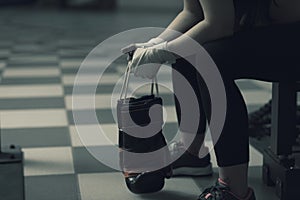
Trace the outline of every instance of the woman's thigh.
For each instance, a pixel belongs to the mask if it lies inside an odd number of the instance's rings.
[[[205,44],[204,46],[215,62],[224,78],[237,79],[246,78],[270,81],[274,82],[281,81],[300,81],[300,23],[292,25],[284,25],[262,28],[238,33],[231,37]]]

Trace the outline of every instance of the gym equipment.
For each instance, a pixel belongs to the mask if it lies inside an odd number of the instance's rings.
[[[9,147],[4,147],[2,150],[1,143],[1,128],[0,131],[0,198],[4,200],[24,200],[25,198],[24,183],[23,160],[23,153],[21,150],[21,148],[14,145],[10,145]]]
[[[157,81],[152,82],[151,95],[143,96],[139,98],[132,98],[134,97],[127,98],[127,93],[130,71],[130,65],[127,68],[120,98],[117,105],[118,124],[119,132],[120,164],[122,170],[125,177],[125,182],[128,189],[132,192],[137,194],[146,193],[150,193],[159,191],[163,188],[165,183],[164,178],[171,178],[172,170],[170,165],[159,169],[152,170],[151,166],[161,163],[163,165],[169,161],[170,156],[165,139],[162,133],[163,120],[162,113],[162,99],[158,95],[158,86]],[[163,147],[162,153],[157,157],[149,155],[148,153],[154,152],[162,149]],[[132,135],[131,132],[136,132],[141,129],[139,128],[149,126],[142,132],[137,133],[141,135]],[[154,116],[150,120],[149,113],[150,107],[152,113]],[[156,86],[157,96],[153,95],[154,86]],[[143,160],[143,153],[147,154]],[[131,155],[140,155],[137,158]],[[122,99],[124,93],[126,94]]]
[[[298,200],[300,195],[299,185],[300,175],[300,161],[299,152],[298,154],[294,151],[293,146],[297,137],[296,126],[297,95],[296,97],[297,87],[297,83],[290,83],[281,82],[277,83],[273,83],[272,96],[272,116],[271,139],[271,143],[270,148],[266,149],[264,153],[263,166],[263,179],[264,183],[270,186],[275,186],[277,196],[282,200]]]

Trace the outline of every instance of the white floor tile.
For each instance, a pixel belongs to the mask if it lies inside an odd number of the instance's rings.
[[[43,68],[36,69],[38,68],[29,68],[11,69],[6,69],[3,74],[3,77],[8,78],[14,78],[39,77],[47,77],[60,76],[60,70],[56,68],[47,68],[43,67]]]
[[[250,159],[249,166],[262,166],[263,164],[263,155],[259,152],[253,147],[250,144]]]
[[[83,60],[84,59],[63,59],[60,61],[60,65],[61,67],[66,69],[71,68],[78,68],[81,64]]]
[[[58,148],[43,148],[27,149],[23,149],[25,155],[24,174],[26,176],[50,175],[63,174],[72,174],[74,173],[72,153],[70,147],[60,147]]]
[[[95,84],[96,85],[107,84],[111,84],[115,85],[117,82],[119,78],[119,76],[117,75],[110,75],[106,74],[100,78],[99,75],[88,75],[84,74],[79,77],[77,77],[76,84],[81,85],[91,85]],[[75,81],[76,75],[64,75],[62,80],[63,80],[64,85],[74,85]]]
[[[110,60],[108,60],[102,55],[99,56],[95,55],[90,56],[92,55],[88,56],[90,57],[86,57],[86,59],[82,64],[82,65],[85,69],[96,68],[107,69],[110,65],[111,64],[112,64]]]
[[[272,83],[268,82],[254,80],[250,80],[253,82],[266,90],[271,92],[272,90]]]
[[[164,121],[169,123],[173,122],[177,122],[176,111],[174,106],[164,106],[164,111],[163,113]]]
[[[113,104],[114,105],[115,105],[111,98],[112,98],[110,94],[102,94],[100,95],[78,95],[74,96],[68,95],[65,97],[65,101],[66,107],[68,110],[72,110],[91,109],[111,109]],[[72,102],[77,102],[75,103],[72,106]]]
[[[213,142],[211,141],[206,141],[205,144],[209,149],[210,150],[211,162],[213,167],[218,167],[216,158],[215,153],[213,147]]]
[[[1,124],[2,128],[28,128],[49,127],[54,127],[67,126],[68,124],[67,118],[66,115],[66,111],[63,109],[47,109],[41,110],[43,109],[39,110],[8,110],[0,111],[1,120]]]
[[[105,57],[100,57],[102,58],[96,57],[97,58],[89,57],[89,59],[63,59],[60,61],[60,65],[61,67],[66,69],[75,68],[77,69],[78,68],[81,66],[85,67],[85,69],[94,68],[104,68],[108,67],[110,63],[106,60],[105,61]]]
[[[15,55],[9,58],[9,62],[12,63],[18,63],[22,64],[27,63],[35,63],[52,62],[56,62],[58,61],[58,57],[55,55],[35,55],[21,54],[19,55]]]
[[[4,62],[0,61],[0,69],[4,69],[6,66],[6,62]]]
[[[0,86],[0,98],[21,98],[40,97],[49,97],[62,96],[63,94],[63,89],[61,85],[56,85],[52,84],[54,85],[30,85],[10,86]]]
[[[264,104],[268,102],[271,98],[271,92],[265,91],[259,91],[255,90],[253,91],[241,91],[245,101],[247,105],[256,104]]]
[[[98,146],[117,145],[118,143],[118,128],[116,124],[106,124],[101,126],[97,125],[85,125],[71,126],[69,127],[72,145],[73,146],[77,147],[86,146]]]

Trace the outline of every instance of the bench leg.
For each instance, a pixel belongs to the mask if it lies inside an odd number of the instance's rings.
[[[294,200],[299,199],[300,193],[299,187],[300,173],[300,168],[295,165],[295,160],[292,155],[293,151],[292,147],[295,141],[296,131],[296,108],[297,104],[296,87],[296,83],[273,83],[272,98],[272,115],[271,142],[270,148],[264,151],[263,172],[263,179],[265,184],[270,185],[275,185],[277,196],[282,200]]]
[[[273,83],[272,96],[272,117],[271,122],[272,120],[271,135],[271,149],[275,155],[282,156],[288,156],[292,154],[292,147],[295,141],[296,131],[296,114],[297,104],[296,87],[296,83],[292,84],[293,83]]]

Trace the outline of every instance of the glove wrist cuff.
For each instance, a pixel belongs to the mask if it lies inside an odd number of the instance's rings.
[[[157,45],[153,46],[154,49],[156,49],[168,51],[167,44],[169,42],[164,41],[166,42],[163,42]]]
[[[153,38],[148,41],[148,43],[155,45],[162,44],[160,43],[166,42],[162,39],[157,37],[155,38]]]
[[[168,64],[172,64],[176,62],[176,58],[174,54],[168,50],[168,41],[167,43],[166,41],[162,43],[154,46],[153,48],[157,50],[164,50],[160,52],[160,57],[162,62],[160,63],[164,64],[162,63]]]

